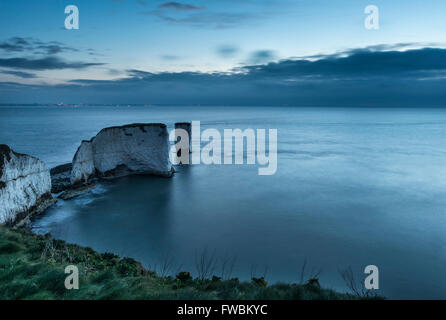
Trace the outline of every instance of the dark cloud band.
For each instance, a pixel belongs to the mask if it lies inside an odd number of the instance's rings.
[[[56,57],[49,57],[45,58],[39,59],[15,58],[0,59],[0,67],[4,67],[16,69],[35,70],[44,70],[67,69],[83,69],[88,67],[104,65],[103,63],[72,62],[68,62]]]
[[[61,96],[67,97],[66,101],[87,101],[91,103],[134,103],[179,104],[240,105],[304,105],[347,106],[445,106],[446,96],[446,49],[432,48],[425,48],[403,51],[379,51],[368,49],[351,50],[349,55],[327,55],[316,60],[307,58],[282,60],[277,62],[244,66],[230,72],[202,73],[198,72],[154,73],[138,70],[127,70],[124,78],[113,80],[72,80],[68,84],[52,85],[25,85],[6,83],[0,84],[1,93],[0,102],[23,102],[28,92],[33,92],[32,100],[38,95],[42,101],[51,101]],[[48,68],[84,67],[91,64],[71,63],[60,61],[22,61],[14,61],[16,67],[37,70]],[[13,61],[7,59],[0,59],[0,66],[11,66]]]
[[[176,2],[167,2],[159,5],[158,8],[163,9],[172,9],[184,11],[190,11],[203,10],[205,9],[204,5],[203,7],[200,7],[188,4]]]

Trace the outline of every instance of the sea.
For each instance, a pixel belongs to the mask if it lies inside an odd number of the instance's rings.
[[[177,166],[173,177],[131,176],[101,183],[90,192],[66,201],[60,200],[44,214],[33,220],[32,230],[37,233],[51,233],[55,237],[103,252],[111,252],[138,260],[146,267],[163,274],[175,275],[178,271],[189,271],[194,275],[198,274],[201,261],[207,261],[212,275],[249,280],[253,277],[264,277],[268,283],[299,283],[317,277],[322,286],[345,292],[349,291],[341,275],[346,270],[352,270],[356,282],[360,288],[368,274],[363,272],[367,265],[377,266],[379,273],[379,288],[376,293],[391,299],[446,299],[446,123],[446,109],[415,108],[259,107],[171,106],[2,106],[0,110],[0,143],[7,144],[15,151],[39,157],[49,168],[71,161],[81,140],[93,137],[104,127],[136,123],[165,123],[171,131],[175,122],[200,121],[201,130],[216,129],[223,134],[223,129],[277,129],[277,172],[273,175],[259,175],[257,164],[210,165],[198,164]]]

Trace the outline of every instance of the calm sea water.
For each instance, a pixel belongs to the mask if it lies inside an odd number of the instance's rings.
[[[103,184],[89,193],[69,201],[60,201],[43,216],[34,222],[35,232],[49,232],[68,241],[135,258],[147,266],[158,267],[168,260],[172,274],[180,269],[195,272],[195,260],[206,250],[221,260],[236,259],[232,275],[244,279],[265,274],[268,281],[299,282],[302,263],[307,260],[307,274],[321,269],[320,280],[322,285],[340,290],[347,290],[337,270],[351,267],[358,279],[363,278],[363,268],[371,263],[380,267],[380,293],[392,298],[446,298],[446,278],[444,272],[446,250],[446,109],[382,109],[211,107],[97,107],[74,108],[35,107],[0,107],[0,142],[8,144],[16,151],[38,156],[50,167],[70,161],[81,140],[91,138],[103,127],[138,122],[164,122],[171,128],[176,121],[201,120],[202,129],[214,128],[272,128],[278,128],[278,170],[274,176],[258,176],[256,166],[215,166],[197,165],[179,168],[173,179],[138,176],[124,178]]]

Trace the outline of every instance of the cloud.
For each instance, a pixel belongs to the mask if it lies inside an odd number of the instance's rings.
[[[28,41],[26,39],[18,37],[14,37],[0,43],[0,50],[2,50],[8,52],[20,52],[24,51],[26,47],[30,45]]]
[[[149,72],[133,69],[128,69],[130,70],[126,70],[127,74],[131,77],[133,78],[140,79],[152,76],[154,74]]]
[[[202,73],[198,72],[180,72],[174,73],[168,72],[154,73],[140,70],[132,69],[126,71],[129,76],[134,78],[149,80],[153,82],[160,81],[174,81],[178,80],[197,81],[246,81],[272,81],[277,84],[290,85],[295,81],[304,82],[332,82],[338,80],[351,80],[366,81],[381,78],[405,80],[438,79],[438,75],[446,74],[446,49],[434,48],[419,49],[403,51],[373,52],[368,49],[352,50],[353,54],[345,57],[339,57],[338,54],[328,55],[322,59],[314,61],[306,59],[286,59],[266,64],[249,65],[236,68],[229,72]],[[272,57],[268,50],[262,50],[255,53],[262,58]],[[128,81],[129,77],[122,80]]]
[[[96,66],[104,65],[104,63],[98,63],[76,62],[68,62],[61,59],[57,57],[48,57],[46,58],[38,59],[18,58],[14,58],[0,59],[0,67],[6,67],[15,69],[36,70],[43,70],[66,69],[81,69],[89,67]]]
[[[274,59],[275,59],[276,55],[274,51],[270,50],[260,50],[252,53],[249,59],[249,63],[252,64],[260,64],[264,63],[269,62]]]
[[[32,52],[38,54],[46,54],[51,55],[63,52],[78,52],[79,50],[72,47],[67,46],[59,42],[55,41],[45,42],[32,38],[12,37],[0,43],[0,50],[10,53],[23,52]]]
[[[371,45],[361,48],[354,48],[334,53],[328,54],[320,54],[305,56],[298,57],[298,59],[303,59],[316,60],[328,58],[340,58],[352,55],[356,53],[369,52],[374,52],[397,51],[402,51],[419,49],[428,48],[438,48],[440,49],[444,47],[444,44],[436,43],[418,43],[408,42],[406,43],[384,44]]]
[[[256,7],[251,10],[235,10],[232,8],[224,10],[215,8],[211,9],[204,6],[199,6],[177,2],[166,2],[161,4],[154,10],[145,11],[140,13],[145,15],[157,17],[161,21],[173,24],[180,24],[198,28],[224,29],[235,28],[257,21],[263,21],[273,14],[271,11],[265,12],[264,7],[260,8]]]
[[[401,51],[377,51],[363,48],[349,50],[350,54],[345,56],[337,53],[315,60],[304,58],[282,60],[265,64],[256,64],[244,66],[227,72],[203,73],[196,72],[156,73],[133,69],[126,71],[126,77],[113,80],[72,80],[67,84],[47,86],[41,85],[24,85],[8,83],[0,83],[1,96],[0,101],[12,103],[32,101],[39,97],[40,101],[56,101],[62,97],[68,102],[87,101],[91,103],[132,103],[177,104],[242,105],[273,105],[370,106],[446,106],[446,49],[436,48],[426,48]],[[270,55],[259,55],[265,57]]]
[[[107,71],[107,73],[113,76],[122,75],[124,72],[121,70],[113,68],[109,68]]]
[[[408,77],[414,77],[427,76],[431,73],[446,72],[446,49],[434,48],[424,48],[420,49],[403,51],[375,51],[368,49],[360,49],[350,50],[350,55],[342,56],[338,54],[326,55],[321,59],[313,61],[308,59],[286,60],[275,62],[262,66],[255,65],[242,67],[241,70],[251,75],[274,77],[281,77],[285,76],[298,78],[301,77],[336,77],[349,78],[374,77],[378,76],[385,77],[391,76]]]
[[[28,79],[32,78],[36,78],[36,75],[31,73],[18,71],[2,70],[0,70],[0,73],[5,74],[13,75],[21,78]]]
[[[161,55],[161,59],[168,61],[170,61],[179,60],[180,58],[179,56],[173,55]]]
[[[157,7],[159,8],[162,9],[172,9],[184,11],[190,11],[203,10],[206,8],[203,6],[200,7],[192,5],[176,2],[167,2],[165,3],[161,4]]]
[[[166,13],[159,10],[144,12],[142,14],[155,16],[162,21],[174,24],[179,24],[188,25],[192,27],[201,28],[223,29],[236,28],[251,21],[257,20],[261,20],[261,15],[257,14],[245,13],[213,12],[189,14],[184,16],[177,16],[167,15]]]
[[[239,49],[239,48],[233,45],[220,45],[216,50],[217,54],[222,57],[225,58],[229,58],[234,56],[238,53]]]
[[[77,52],[80,50],[73,48],[69,47],[58,44],[43,44],[35,47],[36,53],[46,54],[50,55],[69,51],[73,52]]]

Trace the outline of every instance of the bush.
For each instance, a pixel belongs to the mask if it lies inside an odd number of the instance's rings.
[[[92,283],[101,283],[115,278],[115,274],[110,270],[106,270],[108,271],[102,271],[92,276]]]
[[[137,263],[134,259],[130,258],[123,258],[123,259],[119,261],[117,268],[118,273],[123,276],[136,276],[140,274],[141,273],[141,269],[139,263]]]
[[[64,295],[67,291],[65,287],[65,279],[67,275],[64,272],[64,270],[56,269],[50,269],[42,274],[37,278],[38,286],[43,289],[45,289],[49,291],[55,295],[60,297]]]
[[[3,254],[9,254],[17,252],[21,250],[21,247],[15,243],[9,241],[2,244],[0,244],[0,253]]]
[[[264,277],[257,278],[253,277],[252,280],[253,283],[260,286],[265,286],[263,287],[267,286],[267,282],[265,281]]]
[[[187,282],[192,280],[192,278],[189,272],[181,272],[176,275],[176,279],[180,281],[181,282]]]

